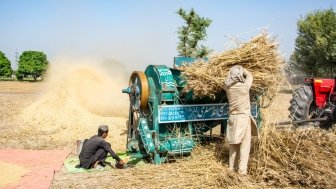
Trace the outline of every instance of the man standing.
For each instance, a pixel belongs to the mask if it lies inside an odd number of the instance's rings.
[[[89,139],[85,141],[84,142],[81,152],[79,155],[80,163],[80,167],[87,169],[94,168],[95,168],[99,165],[104,165],[105,160],[107,156],[107,153],[111,154],[111,155],[117,162],[116,166],[119,168],[123,167],[124,163],[114,152],[111,148],[111,144],[105,141],[105,139],[108,135],[108,126],[106,125],[100,125],[98,129],[98,135],[94,135]]]
[[[249,91],[253,81],[252,75],[245,69],[241,66],[236,65],[231,68],[229,72],[228,76],[224,84],[224,88],[226,92],[229,103],[229,118],[227,122],[227,130],[226,134],[227,140],[229,144],[229,169],[237,171],[243,175],[247,175],[247,166],[249,157],[251,142],[251,121],[250,100]]]

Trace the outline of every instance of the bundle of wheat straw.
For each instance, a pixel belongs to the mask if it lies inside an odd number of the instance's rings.
[[[274,85],[278,82],[282,61],[281,57],[278,52],[278,45],[274,39],[270,37],[267,33],[263,32],[263,33],[251,39],[249,42],[241,44],[238,48],[222,52],[222,53],[214,55],[210,58],[208,62],[201,60],[199,60],[192,64],[186,64],[180,67],[182,71],[182,75],[187,81],[187,85],[184,90],[192,90],[195,97],[202,97],[207,96],[215,98],[218,93],[223,92],[223,86],[229,70],[233,65],[241,65],[253,74],[254,80],[251,92],[252,95],[262,95],[270,93]]]

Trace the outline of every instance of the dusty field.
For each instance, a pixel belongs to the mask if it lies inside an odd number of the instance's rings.
[[[43,83],[2,82],[0,82],[0,98],[2,103],[0,109],[1,114],[0,118],[1,126],[0,142],[3,148],[51,149],[64,148],[71,148],[74,154],[76,148],[75,141],[76,137],[65,138],[62,130],[48,130],[45,124],[56,124],[50,127],[56,127],[57,123],[48,116],[44,123],[32,121],[28,122],[25,118],[25,112],[42,99],[40,92],[45,87]],[[63,167],[60,172],[56,173],[52,184],[52,188],[102,188],[106,187],[131,188],[139,188],[143,187],[148,188],[152,187],[159,188],[170,188],[172,182],[177,182],[180,187],[188,187],[192,186],[196,183],[202,188],[216,187],[217,183],[211,181],[208,177],[212,175],[211,168],[203,173],[195,173],[194,165],[198,168],[196,164],[201,156],[195,156],[195,162],[189,158],[183,160],[179,163],[169,164],[161,166],[147,165],[135,168],[124,170],[115,170],[108,172],[97,172],[81,174],[69,174]],[[81,138],[95,134],[98,123],[110,125],[115,132],[111,132],[109,139],[116,151],[125,151],[124,141],[125,121],[126,117],[103,117],[90,115],[92,120],[89,126],[82,125],[83,129],[93,128],[91,130],[71,131],[72,134],[78,132]],[[202,150],[202,153],[211,153],[215,160],[215,155],[212,150]],[[136,175],[142,175],[140,179],[136,179]],[[69,120],[66,115],[66,118],[60,118],[60,120],[64,119]],[[54,137],[60,137],[59,141]],[[45,110],[43,106],[39,108]],[[148,180],[144,181],[144,178],[148,178]],[[173,171],[165,171],[167,170],[175,170]],[[89,116],[85,113],[84,116]],[[194,184],[190,185],[191,181]],[[62,128],[66,131],[68,129]],[[185,169],[188,167],[192,169]],[[149,178],[154,177],[154,179]]]
[[[37,89],[42,85],[39,83],[18,82],[6,81],[1,81],[0,84],[0,95],[1,93],[0,100],[1,104],[0,109],[1,121],[0,125],[0,129],[4,129],[8,127],[8,124],[14,124],[15,120],[16,117],[23,108],[30,104],[34,101],[34,94],[36,94]]]
[[[0,128],[2,131],[0,135],[0,145],[9,148],[48,149],[73,148],[76,144],[76,140],[88,138],[97,132],[97,125],[106,124],[110,126],[110,135],[109,140],[116,151],[124,150],[125,137],[123,134],[126,130],[125,126],[127,113],[128,100],[126,95],[122,95],[120,91],[125,82],[121,82],[121,79],[116,76],[116,81],[113,81],[98,69],[93,71],[86,66],[74,66],[66,71],[59,71],[63,69],[55,69],[56,71],[49,75],[48,81],[41,83],[15,82],[0,82],[0,99],[1,104],[0,111],[1,115],[0,120]]]
[[[335,188],[336,168],[335,164],[336,150],[336,129],[329,132],[317,129],[290,129],[274,130],[271,123],[288,119],[288,108],[291,97],[291,89],[286,88],[274,96],[274,101],[264,113],[264,118],[268,121],[262,132],[260,140],[254,140],[249,165],[249,176],[243,177],[228,169],[228,147],[221,139],[209,142],[196,148],[191,156],[178,159],[175,163],[166,164],[158,166],[147,164],[124,170],[70,174],[63,168],[55,174],[50,188],[271,188],[278,187]],[[111,127],[108,140],[116,151],[125,151],[125,126],[128,102],[127,96],[120,96],[120,89],[126,85],[122,78],[116,79],[118,75],[113,75],[114,80],[99,70],[79,66],[56,74],[43,83],[11,82],[0,82],[0,145],[4,148],[49,149],[70,149],[74,155],[76,147],[75,140],[87,138],[96,133],[97,126],[101,124],[107,124]]]
[[[123,151],[125,140],[125,125],[126,117],[119,116],[107,115],[100,113],[92,113],[91,109],[86,107],[74,108],[79,102],[73,104],[61,103],[57,100],[61,99],[61,102],[69,101],[68,97],[63,99],[62,94],[56,94],[59,96],[48,96],[44,83],[10,82],[0,82],[0,100],[1,104],[0,109],[0,144],[5,148],[50,149],[57,149],[70,148],[74,153],[76,148],[75,139],[82,139],[90,136],[96,132],[97,125],[102,124],[109,124],[112,131],[110,134],[109,140],[116,151]],[[169,188],[201,188],[215,188],[219,187],[221,182],[226,183],[226,181],[222,181],[218,178],[224,178],[218,173],[227,174],[230,181],[240,182],[244,183],[240,187],[257,187],[263,185],[251,182],[249,178],[241,178],[238,176],[227,172],[228,158],[228,154],[219,154],[215,152],[224,145],[220,142],[218,143],[211,143],[203,148],[196,151],[192,157],[182,159],[175,163],[159,166],[149,165],[123,170],[114,170],[107,172],[96,172],[81,174],[68,174],[64,168],[56,174],[52,183],[52,188]],[[287,110],[290,94],[279,94],[282,101],[275,108],[277,113],[274,116],[274,121],[279,121],[287,118],[288,113]],[[35,117],[33,120],[25,118],[27,115]],[[200,166],[204,166],[204,171],[199,172]],[[58,92],[61,90],[49,89],[54,92]],[[57,89],[62,88],[66,88],[66,86],[58,86]],[[75,95],[70,90],[65,92]],[[55,107],[56,104],[63,107]],[[79,90],[84,90],[80,86]],[[48,115],[49,110],[52,115]],[[234,187],[238,183],[233,183]],[[68,110],[63,108],[67,106]],[[70,88],[74,88],[72,84]],[[198,162],[206,162],[201,164]]]

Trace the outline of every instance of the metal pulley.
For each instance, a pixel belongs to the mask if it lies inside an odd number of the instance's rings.
[[[129,81],[129,85],[128,88],[122,90],[123,93],[128,93],[130,98],[131,108],[132,106],[133,110],[138,111],[147,107],[148,97],[149,91],[148,87],[148,83],[147,78],[144,72],[140,71],[136,71],[132,73],[132,74]]]
[[[149,92],[147,78],[144,72],[138,71],[136,71],[132,73],[132,74],[129,81],[129,86],[125,89],[122,90],[122,93],[126,93],[129,94],[130,105],[129,114],[129,119],[127,122],[127,134],[128,132],[127,139],[127,147],[128,151],[135,151],[139,150],[139,127],[138,129],[139,119],[142,111],[140,110],[144,110],[148,105],[147,106],[148,100],[148,96]]]

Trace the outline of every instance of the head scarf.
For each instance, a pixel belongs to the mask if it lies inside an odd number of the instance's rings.
[[[245,80],[244,76],[243,75],[243,67],[238,65],[234,65],[236,66],[233,66],[230,70],[227,78],[224,83],[225,83],[226,86],[230,86],[238,82],[244,82]]]

